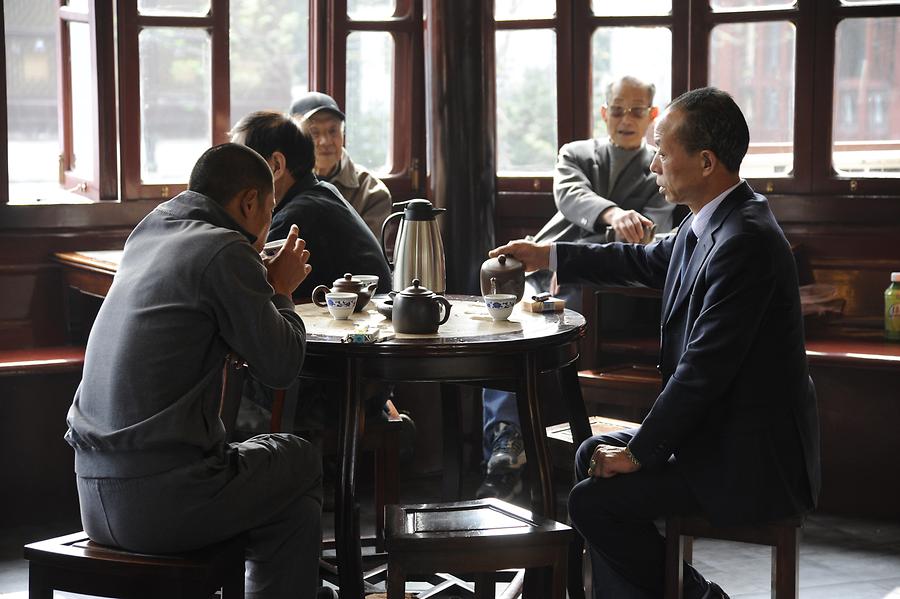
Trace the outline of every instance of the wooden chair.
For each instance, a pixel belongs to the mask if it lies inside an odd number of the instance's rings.
[[[52,599],[54,589],[81,594],[134,599],[166,597],[177,599],[194,599],[212,596],[222,588],[222,599],[241,599],[244,595],[244,562],[245,540],[243,535],[199,550],[178,554],[154,555],[135,553],[94,543],[82,532],[28,544],[24,548],[24,558],[29,561],[29,599]],[[247,368],[244,361],[236,355],[228,354],[223,369],[220,403],[220,414],[229,436],[233,431]]]
[[[387,536],[388,566],[387,599],[401,599],[404,595],[407,574],[454,572],[475,573],[475,597],[479,599],[494,598],[496,571],[517,568],[535,569],[548,567],[552,569],[552,594],[540,596],[550,599],[564,599],[568,545],[573,534],[572,529],[561,523],[535,515],[528,511],[497,499],[414,505],[388,505],[387,510]]]
[[[671,517],[666,520],[666,546],[665,599],[682,599],[683,563],[691,563],[693,538],[702,537],[762,545],[772,546],[771,593],[775,599],[795,599],[798,595],[799,569],[799,547],[802,518],[798,517],[756,525],[716,527],[704,519],[693,517]]]
[[[100,545],[91,541],[83,531],[78,533],[25,545],[24,556],[29,562],[29,599],[52,599],[54,590],[90,595],[136,599],[166,597],[174,599],[195,599],[212,596],[222,588],[222,599],[240,599],[244,597],[244,539],[240,537],[193,552],[169,555],[146,555]]]

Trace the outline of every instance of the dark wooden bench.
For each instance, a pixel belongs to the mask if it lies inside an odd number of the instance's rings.
[[[83,369],[85,354],[85,346],[55,346],[47,347],[7,350],[0,350],[0,377],[6,376],[37,375],[71,372],[79,372]]]

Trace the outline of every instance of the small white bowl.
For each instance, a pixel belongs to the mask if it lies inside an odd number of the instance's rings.
[[[356,293],[348,292],[331,292],[325,294],[326,305],[328,310],[335,320],[346,320],[353,313],[358,297]]]
[[[499,293],[497,294],[488,294],[483,296],[485,304],[491,317],[495,321],[500,321],[507,320],[511,314],[517,301],[516,295],[512,294],[505,294]]]

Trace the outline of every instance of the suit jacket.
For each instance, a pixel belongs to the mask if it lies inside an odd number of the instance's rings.
[[[708,516],[716,524],[762,521],[805,512],[813,507],[820,488],[819,433],[815,391],[808,376],[796,269],[790,248],[765,199],[743,182],[723,200],[700,237],[681,281],[679,272],[692,216],[686,218],[675,237],[646,246],[616,243],[604,245],[558,244],[558,272],[561,282],[579,277],[595,283],[638,284],[663,289],[660,361],[663,389],[628,447],[647,469],[666,463],[672,456]]]
[[[598,216],[607,209],[616,205],[625,210],[636,210],[656,223],[658,232],[668,232],[673,227],[672,216],[674,206],[669,204],[659,195],[655,177],[649,170],[655,151],[645,144],[622,170],[613,186],[609,185],[612,158],[610,143],[592,139],[567,143],[560,149],[554,176],[554,198],[558,211],[536,236],[535,241],[564,241],[603,242],[604,227],[595,228]]]

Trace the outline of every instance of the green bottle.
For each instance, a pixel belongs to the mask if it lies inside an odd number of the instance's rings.
[[[892,341],[900,341],[900,272],[891,272],[891,284],[885,291],[885,338]]]

